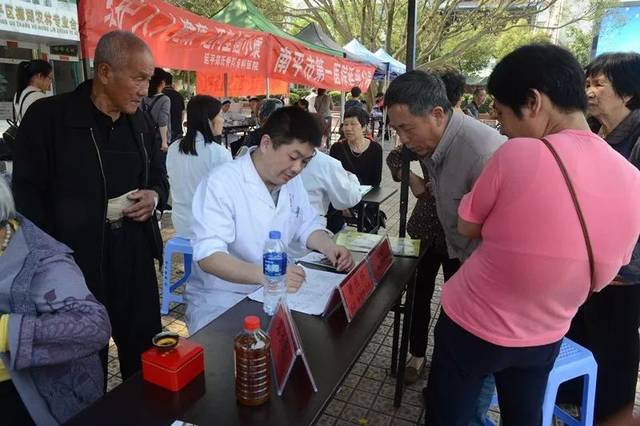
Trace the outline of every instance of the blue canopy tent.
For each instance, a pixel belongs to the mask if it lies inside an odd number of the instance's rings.
[[[406,66],[402,63],[394,58],[389,54],[382,48],[380,48],[373,54],[382,61],[389,64],[390,75],[394,77],[390,78],[392,79],[406,72]]]
[[[383,61],[370,51],[357,40],[353,38],[350,42],[343,46],[347,56],[347,58],[360,62],[369,64],[375,66],[373,80],[381,80],[388,81],[389,77],[390,65],[388,61]],[[344,110],[344,102],[342,99],[342,108],[341,121],[342,121]]]
[[[389,54],[382,48],[379,48],[374,55],[384,62],[388,64],[388,77],[389,78],[385,79],[384,90],[386,92],[389,82],[389,81],[394,79],[398,76],[406,72],[406,66],[402,63],[394,58]],[[386,115],[386,108],[383,115],[382,128],[382,139],[384,142],[384,135],[386,134],[387,114]]]
[[[343,46],[343,48],[346,52],[348,58],[356,61],[373,65],[376,69],[373,78],[375,80],[385,80],[389,71],[389,65],[387,61],[383,61],[370,51],[357,40],[353,38],[350,42]]]

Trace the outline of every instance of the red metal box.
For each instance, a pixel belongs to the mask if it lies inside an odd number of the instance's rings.
[[[172,391],[177,391],[181,389],[189,383],[197,376],[204,371],[204,365],[203,348],[199,345],[187,339],[180,338],[178,343],[172,350],[160,350],[154,347],[151,348],[142,354],[142,366],[143,378],[147,381]]]

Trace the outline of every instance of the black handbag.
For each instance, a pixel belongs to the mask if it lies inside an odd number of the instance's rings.
[[[15,145],[15,141],[17,137],[18,126],[16,125],[15,121],[9,119],[7,122],[9,123],[9,127],[3,134],[2,139],[0,142],[0,161],[8,161],[12,160],[12,156],[13,148]]]
[[[1,142],[0,143],[0,161],[11,161],[13,151],[17,138],[19,126],[17,121],[15,109],[13,109],[13,120],[7,118],[7,123],[9,124],[9,128],[3,133]],[[35,89],[25,94],[22,98],[19,107],[20,116],[22,116],[22,107],[27,97],[36,92]]]

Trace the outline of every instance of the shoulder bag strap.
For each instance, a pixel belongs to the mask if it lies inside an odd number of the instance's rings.
[[[589,263],[591,283],[590,284],[590,290],[593,291],[594,287],[594,268],[595,270],[593,252],[587,227],[576,193],[565,166],[564,165],[556,150],[547,139],[543,138],[541,140],[551,152],[561,171],[573,201],[578,217],[581,226],[587,249]]]
[[[26,99],[28,97],[32,94],[38,92],[35,90],[33,90],[28,92],[22,96],[18,106],[18,114],[19,120],[17,121],[22,121],[23,115],[23,106]]]

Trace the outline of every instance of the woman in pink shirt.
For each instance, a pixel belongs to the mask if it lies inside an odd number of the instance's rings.
[[[442,289],[443,310],[435,330],[435,348],[426,396],[428,425],[466,426],[471,418],[484,376],[493,374],[496,381],[503,425],[539,425],[547,379],[572,318],[591,292],[600,290],[611,282],[622,265],[627,264],[640,231],[640,200],[635,196],[640,190],[640,173],[598,136],[590,132],[584,114],[587,103],[582,69],[573,56],[561,47],[545,44],[523,46],[508,55],[493,70],[488,85],[503,132],[512,139],[503,145],[486,165],[471,192],[464,196],[459,207],[459,233],[472,238],[482,238],[482,243]],[[571,180],[586,226],[593,263],[589,259],[586,238],[567,184],[552,151],[557,153]]]

